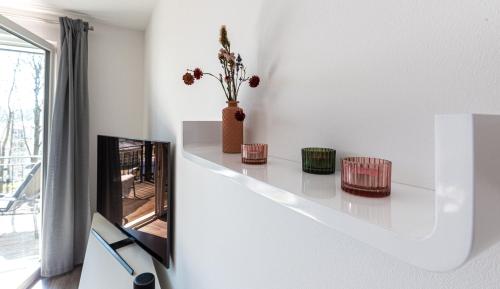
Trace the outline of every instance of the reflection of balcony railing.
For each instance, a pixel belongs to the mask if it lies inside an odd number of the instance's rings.
[[[142,142],[127,141],[125,139],[120,145],[119,153],[120,155],[120,169],[122,175],[135,175],[135,180],[139,180],[141,182],[145,181],[154,182],[154,177],[153,171],[155,164],[155,157],[154,153],[153,146],[150,142],[145,144]]]
[[[35,165],[41,161],[41,156],[12,156],[8,157],[0,157],[0,195],[10,195],[14,193],[25,180],[29,175]]]

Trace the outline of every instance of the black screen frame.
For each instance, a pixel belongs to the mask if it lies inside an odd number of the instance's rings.
[[[160,263],[168,269],[170,266],[170,259],[172,255],[173,247],[173,228],[174,206],[172,178],[173,174],[172,168],[173,166],[173,161],[172,146],[170,142],[166,141],[147,140],[141,139],[103,135],[98,135],[97,140],[97,183],[97,211],[112,223],[123,233],[128,237],[133,239],[138,245]],[[155,249],[145,244],[137,234],[132,234],[120,224],[115,221],[109,219],[106,213],[101,210],[105,205],[106,198],[104,198],[101,188],[102,178],[101,167],[102,161],[99,157],[104,153],[99,150],[101,146],[101,142],[106,140],[106,138],[110,138],[134,141],[143,142],[160,143],[166,145],[166,153],[167,159],[166,163],[167,177],[167,195],[168,205],[166,214],[167,222],[167,236],[164,247],[166,251],[164,257],[160,256]]]

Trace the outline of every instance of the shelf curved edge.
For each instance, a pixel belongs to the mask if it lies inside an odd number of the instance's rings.
[[[434,218],[431,229],[427,234],[418,237],[402,232],[391,230],[384,226],[361,218],[357,218],[341,210],[326,206],[314,199],[297,193],[287,187],[269,183],[257,176],[243,173],[238,164],[238,156],[222,154],[214,155],[214,147],[220,151],[220,121],[183,121],[183,157],[213,172],[227,177],[253,191],[304,216],[358,240],[412,265],[431,271],[449,271],[461,266],[470,258],[480,253],[500,240],[500,229],[492,223],[500,218],[498,207],[500,203],[500,174],[495,170],[500,160],[498,149],[500,145],[500,115],[454,114],[451,115],[437,115],[435,119],[435,192],[407,186],[403,188],[413,194],[433,194],[434,201],[433,206],[424,207],[422,211],[433,210]],[[274,169],[269,166],[268,171]]]

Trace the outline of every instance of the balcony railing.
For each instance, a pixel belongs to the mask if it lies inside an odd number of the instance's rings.
[[[0,195],[10,195],[14,193],[23,182],[29,174],[34,166],[42,160],[41,156],[11,156],[7,157],[0,157]]]
[[[19,283],[32,273],[39,265],[39,239],[40,229],[39,225],[40,211],[41,174],[41,156],[13,156],[0,158],[0,263],[0,275],[1,283],[0,288],[18,288],[10,285],[18,281]]]

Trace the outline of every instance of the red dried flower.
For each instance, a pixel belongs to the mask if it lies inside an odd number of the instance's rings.
[[[192,74],[188,72],[186,72],[183,76],[183,80],[186,85],[192,85],[194,82],[194,78]]]
[[[241,122],[242,121],[244,120],[246,116],[244,112],[242,111],[244,110],[238,110],[237,112],[236,110],[235,116],[236,120]]]
[[[202,70],[199,68],[195,68],[193,72],[194,78],[198,80],[202,78],[203,74]]]
[[[252,76],[249,80],[249,86],[253,88],[257,87],[258,86],[260,82],[260,78],[257,76],[256,75]]]

